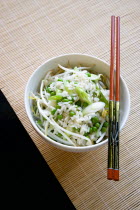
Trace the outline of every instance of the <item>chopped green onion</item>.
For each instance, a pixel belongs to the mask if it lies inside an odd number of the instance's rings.
[[[57,119],[60,120],[64,117],[61,115],[57,115]]]
[[[51,92],[51,88],[47,87],[46,90],[49,94]]]
[[[42,125],[42,121],[41,120],[37,120],[37,123],[40,125]]]
[[[83,110],[83,115],[85,115],[97,112],[98,111],[103,109],[105,105],[105,103],[103,102],[95,102],[89,105],[85,108]]]
[[[109,103],[107,99],[105,97],[101,91],[100,90],[100,94],[99,97],[100,101],[104,102],[106,105],[106,107],[109,107]]]
[[[52,115],[54,115],[57,110],[58,109],[53,109],[51,112]]]
[[[73,131],[76,132],[80,132],[80,128],[77,128],[73,127]]]
[[[57,103],[61,102],[61,100],[56,100]]]
[[[73,104],[73,101],[69,101],[70,104]]]
[[[32,100],[36,100],[36,98],[32,96],[27,97]]]
[[[62,106],[56,105],[56,109],[60,109],[61,107]]]
[[[91,77],[91,74],[90,73],[86,73],[87,76],[90,77]]]
[[[93,97],[96,97],[97,95],[97,93],[95,91],[93,94]]]
[[[63,91],[59,89],[56,89],[56,95],[60,95],[58,94],[63,92]]]
[[[72,111],[70,112],[69,113],[69,114],[71,117],[75,115],[76,113]]]
[[[62,137],[62,134],[60,133],[57,134],[58,137]]]
[[[64,98],[63,100],[62,98],[62,102],[69,102],[69,99]]]
[[[89,134],[89,132],[87,132],[83,134],[85,135],[83,136],[86,136],[86,138]]]
[[[87,107],[88,105],[88,103],[84,102],[83,102],[82,106],[83,104],[83,108]]]
[[[49,100],[57,100],[57,101],[62,99],[63,97],[60,95],[57,95],[49,97]]]
[[[81,106],[81,101],[79,99],[75,104],[75,105],[80,106]]]
[[[51,93],[50,91],[50,95],[53,96],[56,94],[56,93],[52,91]]]
[[[60,78],[56,81],[62,81],[64,80]]]
[[[86,102],[89,104],[93,103],[92,102],[90,96],[81,88],[80,87],[76,87],[75,89],[77,94],[79,97],[81,101]]]

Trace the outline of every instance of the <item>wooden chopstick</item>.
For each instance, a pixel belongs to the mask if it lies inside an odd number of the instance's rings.
[[[119,179],[119,121],[120,103],[120,17],[116,17],[116,91],[115,108],[115,127],[114,144],[114,162],[113,179],[116,181],[120,180]]]
[[[114,117],[113,113],[114,109],[114,66],[115,48],[115,16],[111,16],[111,48],[110,65],[110,89],[109,106],[109,129],[108,146],[108,159],[107,174],[107,178],[109,179],[113,179],[113,139],[114,121]]]
[[[110,66],[110,89],[109,108],[109,127],[108,146],[108,158],[107,175],[107,179],[111,180],[112,179],[116,181],[120,180],[119,179],[119,119],[120,99],[120,17],[116,17],[116,88],[115,105],[114,102],[114,67],[115,47],[115,16],[111,16],[111,47]],[[114,108],[115,110],[115,115],[114,112]]]

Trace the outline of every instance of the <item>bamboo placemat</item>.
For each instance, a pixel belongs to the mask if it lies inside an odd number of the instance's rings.
[[[140,209],[140,118],[140,103],[139,84],[140,78],[139,51],[138,40],[139,42],[140,16],[139,10],[140,6],[140,0],[134,0],[115,1],[107,0],[102,1],[96,0],[58,0],[7,0],[0,0],[1,8],[0,7],[1,25],[1,66],[0,87],[28,132],[66,192],[75,206],[78,210],[131,209]],[[61,54],[75,52],[91,54],[101,58],[109,62],[110,56],[110,17],[112,14],[121,16],[121,73],[127,83],[131,96],[131,112],[129,118],[125,127],[121,133],[120,142],[120,182],[108,181],[106,177],[107,155],[107,145],[96,151],[79,154],[65,152],[52,147],[43,141],[33,129],[26,115],[24,107],[24,94],[25,86],[29,77],[38,66],[45,61],[50,58]]]

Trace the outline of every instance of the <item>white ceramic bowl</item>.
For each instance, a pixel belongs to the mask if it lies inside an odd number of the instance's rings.
[[[34,71],[27,83],[25,91],[25,106],[27,114],[28,117],[31,123],[34,128],[45,141],[58,148],[66,151],[75,152],[84,152],[94,150],[102,146],[107,143],[108,139],[104,140],[104,141],[99,143],[99,144],[89,146],[77,147],[64,145],[55,141],[50,138],[45,136],[39,129],[35,123],[31,110],[31,101],[29,98],[30,93],[32,92],[36,92],[38,89],[40,85],[41,81],[45,76],[48,70],[55,69],[58,67],[58,64],[65,66],[69,63],[73,66],[75,66],[79,64],[81,64],[84,66],[91,66],[94,64],[96,64],[95,68],[94,68],[97,72],[105,74],[109,77],[109,71],[110,69],[109,64],[102,60],[93,56],[84,54],[65,54],[55,57],[54,57],[48,60]],[[129,91],[125,82],[122,76],[120,81],[121,87],[121,92],[120,113],[120,131],[121,131],[125,124],[127,120],[129,114],[130,108],[130,96]]]

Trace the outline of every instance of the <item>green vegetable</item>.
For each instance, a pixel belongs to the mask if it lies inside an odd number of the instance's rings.
[[[77,128],[73,127],[73,131],[76,132],[80,132],[80,128]]]
[[[89,105],[85,108],[84,107],[83,114],[84,115],[88,115],[86,114],[94,113],[98,111],[103,109],[105,105],[105,103],[103,102],[95,102]]]
[[[63,92],[63,91],[59,89],[56,89],[56,95],[60,95],[58,94]]]
[[[60,78],[56,81],[62,81],[64,80]]]
[[[58,137],[62,137],[62,134],[60,133],[57,134]]]
[[[69,99],[64,98],[63,100],[62,98],[62,102],[69,102]]]
[[[103,126],[106,127],[108,127],[109,123],[108,122],[104,122]]]
[[[36,116],[37,106],[35,101],[35,104],[33,104],[32,111],[34,116]]]
[[[86,136],[86,138],[89,134],[89,132],[87,132],[83,134],[85,135],[83,136]]]
[[[102,131],[103,133],[106,132],[107,128],[106,127],[102,127],[101,129],[101,133]]]
[[[100,127],[100,123],[95,123],[95,127],[98,128]]]
[[[49,100],[61,100],[63,97],[59,95],[54,95],[56,96],[51,96],[50,95]]]
[[[93,94],[93,97],[96,97],[97,95],[97,93],[95,91]]]
[[[87,76],[90,77],[91,77],[91,74],[90,73],[86,73]]]
[[[75,101],[73,96],[72,95],[70,100],[74,102]]]
[[[93,126],[95,127],[91,127],[89,130],[90,133],[96,132],[97,131],[97,127]]]
[[[54,115],[57,109],[53,109],[51,112],[52,115]]]
[[[91,127],[90,130],[90,134],[97,131],[97,127],[93,126],[95,127]]]
[[[57,115],[57,119],[60,120],[64,117],[61,115]]]
[[[100,89],[96,84],[96,90],[99,91]]]
[[[91,98],[89,96],[82,88],[78,87],[75,88],[77,94],[79,97],[81,101],[86,102],[89,104],[93,103],[92,102]]]
[[[88,106],[88,103],[85,102],[84,101],[82,105],[84,109],[86,107]]]
[[[81,106],[81,101],[79,99],[75,104],[75,105],[80,106]]]
[[[90,131],[89,129],[90,135],[93,131],[93,127],[90,127]]]
[[[87,135],[86,137],[90,139],[90,136]]]
[[[71,117],[75,115],[76,113],[72,111],[70,112],[69,113],[69,114]]]
[[[100,80],[100,76],[102,75],[91,74],[91,78],[93,82],[94,81],[97,82],[95,81]]]
[[[92,127],[94,133],[95,132],[97,131],[97,127]]]
[[[53,96],[56,94],[56,93],[52,91],[51,93],[50,91],[50,95]]]
[[[60,109],[61,107],[62,106],[56,105],[56,109]]]
[[[105,107],[109,107],[109,103],[107,99],[105,97],[101,91],[100,92],[99,97],[100,101],[104,102],[106,105]]]
[[[42,121],[40,120],[39,120],[36,122],[40,125],[42,125]]]
[[[70,95],[74,93],[75,91],[68,88],[67,86],[68,80],[66,80],[65,79],[64,84],[65,89]]]
[[[58,103],[62,101],[63,100],[57,100],[56,102]]]
[[[97,118],[96,116],[91,119],[91,120],[93,124],[100,122],[99,121],[98,116]]]
[[[51,92],[51,88],[47,87],[46,90],[46,92],[50,93]]]
[[[70,95],[74,93],[74,90],[70,90],[66,85],[65,88],[65,89]]]
[[[36,100],[36,98],[32,96],[27,97],[32,100]]]

